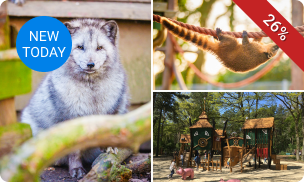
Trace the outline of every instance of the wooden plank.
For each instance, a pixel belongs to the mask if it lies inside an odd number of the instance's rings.
[[[29,139],[32,135],[32,131],[31,130],[30,125],[23,123],[15,123],[9,125],[0,127],[0,158],[5,155],[10,153],[14,147],[16,147],[20,145],[25,141]],[[1,118],[1,113],[0,116]]]
[[[165,12],[168,8],[168,3],[166,2],[153,2],[153,12]]]
[[[12,48],[14,49],[11,49],[0,51],[0,61],[7,61],[17,59],[19,59],[18,52],[17,54],[16,48]]]
[[[207,171],[210,171],[210,166],[209,168],[210,162],[210,154],[208,154],[208,158]]]
[[[31,69],[26,66],[23,62],[17,60],[15,61],[0,61],[0,71],[1,75],[0,80],[0,100],[3,99],[14,97],[14,96],[27,93],[31,91]]]
[[[163,72],[162,85],[162,90],[170,90],[172,82],[173,82],[174,75],[173,74],[172,66],[176,58],[175,51],[173,44],[169,36],[173,37],[173,35],[169,33],[168,34],[166,41],[166,54],[164,62],[165,66],[165,68]],[[168,3],[168,10],[176,10],[177,8],[177,0],[169,0]],[[173,18],[171,19],[177,19],[175,18],[171,17]]]
[[[212,171],[214,171],[214,163],[212,158]]]
[[[241,158],[241,174],[243,171],[243,154],[244,148],[244,144],[242,145]]]
[[[10,36],[9,26],[9,22],[7,14],[7,1],[5,2],[3,2],[0,7],[0,40],[0,50],[10,49],[10,39],[9,34]]]
[[[0,126],[3,126],[17,122],[17,118],[16,114],[14,98],[12,97],[13,98],[9,98],[1,100],[0,101]]]
[[[288,89],[297,90],[303,90],[304,88],[304,74],[301,68],[296,65],[292,60],[291,62],[291,81],[292,79],[291,88]],[[297,0],[292,0],[292,25],[295,26],[299,26],[303,25],[303,5]]]
[[[222,162],[222,158],[221,156],[220,165],[220,170],[222,173],[222,163],[221,160]]]
[[[22,6],[18,6],[12,3],[8,3],[8,12],[9,16],[26,17],[46,16],[66,18],[96,18],[113,19],[136,20],[140,20],[151,21],[151,5],[142,3],[129,3],[107,2],[82,2],[60,1],[28,1]]]

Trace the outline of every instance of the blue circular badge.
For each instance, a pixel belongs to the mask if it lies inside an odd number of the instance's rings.
[[[18,55],[23,63],[30,68],[36,71],[43,72],[47,72],[52,71],[58,68],[64,64],[67,60],[70,54],[72,46],[72,41],[71,36],[68,30],[64,24],[55,18],[45,16],[41,16],[32,19],[25,23],[20,30],[17,36],[16,46]]]

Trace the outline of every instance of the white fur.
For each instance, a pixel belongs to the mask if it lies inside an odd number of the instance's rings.
[[[100,20],[83,19],[85,20],[75,20],[66,24],[72,36],[72,49],[71,54],[67,62],[61,67],[51,72],[47,75],[23,112],[20,121],[31,125],[34,137],[42,130],[51,127],[57,123],[82,116],[93,115],[122,114],[127,113],[129,95],[126,80],[126,75],[119,58],[118,49],[118,29],[109,28],[109,26],[116,26],[116,23],[112,21],[108,22]],[[95,148],[82,152],[73,153],[73,159],[78,160],[77,155],[82,155],[82,160],[92,162],[99,154],[101,151]],[[92,62],[96,65],[92,69],[94,73],[85,72],[88,68],[87,64]],[[64,157],[55,164],[67,164],[68,158]],[[75,161],[71,163],[77,165],[72,167],[77,169],[78,162]],[[102,46],[102,50],[97,50],[98,46]],[[83,50],[79,49],[78,46],[83,46]]]

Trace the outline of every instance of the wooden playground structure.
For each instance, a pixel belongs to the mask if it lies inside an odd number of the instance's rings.
[[[223,163],[222,156],[220,161],[213,161],[213,155],[214,151],[219,150],[222,154],[223,150],[223,142],[227,137],[225,130],[226,125],[225,123],[224,130],[215,130],[215,123],[213,119],[213,126],[209,123],[207,115],[204,110],[199,117],[199,121],[197,123],[190,127],[190,134],[186,135],[182,134],[180,139],[181,147],[178,155],[176,161],[178,166],[180,163],[180,156],[187,148],[189,152],[184,153],[185,158],[184,159],[187,167],[196,165],[192,158],[192,154],[194,150],[202,150],[211,151],[211,153],[208,153],[208,159],[202,160],[200,168],[205,169],[209,171],[211,163],[212,170],[217,170],[221,170]]]
[[[226,166],[228,160],[230,157],[230,172],[235,171],[239,171],[243,172],[245,165],[243,164],[248,163],[250,167],[252,160],[254,163],[254,170],[262,164],[263,164],[262,160],[267,161],[268,168],[271,169],[271,160],[276,166],[276,170],[287,170],[287,165],[280,164],[280,159],[276,159],[276,154],[273,153],[273,143],[274,121],[274,117],[253,119],[249,119],[244,122],[242,129],[244,136],[244,138],[233,136],[228,139],[225,129],[226,129],[227,121],[225,122],[224,129],[222,130],[215,129],[215,123],[213,119],[213,127],[210,123],[205,111],[203,111],[195,125],[190,127],[190,134],[182,134],[180,139],[181,147],[179,151],[179,155],[176,158],[177,167],[181,163],[180,155],[183,154],[186,167],[195,167],[195,163],[193,159],[194,150],[206,151],[208,157],[203,160],[201,156],[201,162],[199,168],[209,171],[212,170],[222,170],[222,166]],[[217,160],[213,160],[213,155],[215,151],[219,151],[221,156],[219,161]],[[197,151],[195,155],[199,155]]]

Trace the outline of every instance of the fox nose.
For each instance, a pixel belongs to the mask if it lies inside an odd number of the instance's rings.
[[[87,67],[91,68],[90,69],[94,67],[96,65],[93,63],[89,63],[88,62]]]

